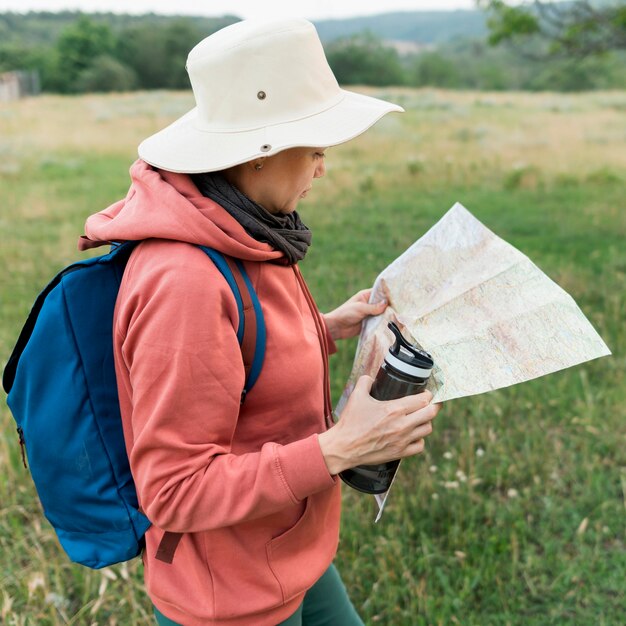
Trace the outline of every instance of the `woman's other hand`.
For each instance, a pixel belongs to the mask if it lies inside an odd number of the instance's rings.
[[[368,303],[372,289],[366,289],[358,292],[343,304],[331,312],[324,315],[325,320],[331,336],[333,340],[349,338],[358,335],[360,332],[363,319],[369,316],[374,316],[382,314],[387,306],[387,302],[384,300],[375,304]]]
[[[424,450],[424,440],[432,431],[432,421],[440,410],[441,404],[431,404],[432,394],[428,391],[394,400],[380,401],[369,396],[373,380],[370,376],[362,376],[358,381],[342,413],[339,422],[329,430],[319,435],[320,446],[330,473],[334,475],[349,468],[364,464],[372,465],[419,454]]]

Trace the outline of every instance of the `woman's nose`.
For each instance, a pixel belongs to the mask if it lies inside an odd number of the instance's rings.
[[[314,178],[319,178],[325,175],[326,171],[326,168],[324,158],[321,158],[317,166],[314,174]]]

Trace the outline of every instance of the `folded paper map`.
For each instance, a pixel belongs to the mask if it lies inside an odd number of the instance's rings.
[[[372,303],[386,297],[389,304],[384,315],[368,319],[363,326],[351,375],[337,409],[339,414],[359,375],[375,375],[394,338],[387,328],[388,320],[395,320],[408,338],[432,355],[435,365],[428,385],[436,402],[482,393],[529,380],[609,354],[609,349],[570,296],[546,275],[524,254],[494,234],[457,202],[443,218],[381,273],[375,282],[371,298]]]

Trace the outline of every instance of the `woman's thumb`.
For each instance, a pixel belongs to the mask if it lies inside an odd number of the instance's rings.
[[[365,393],[368,395],[370,394],[370,391],[375,379],[368,375],[362,375],[358,380],[353,391],[357,391]]]

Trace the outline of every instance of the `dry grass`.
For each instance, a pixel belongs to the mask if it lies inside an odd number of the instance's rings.
[[[377,150],[389,169],[404,167],[412,161],[423,164],[426,173],[445,174],[450,169],[471,174],[477,165],[503,171],[517,167],[537,167],[547,177],[563,174],[587,175],[603,167],[626,169],[624,112],[626,108],[626,95],[622,92],[597,92],[585,95],[457,92],[434,90],[379,90],[360,88],[361,92],[394,100],[406,108],[405,116],[389,115],[378,124]],[[79,98],[49,95],[2,105],[0,109],[0,154],[4,155],[3,172],[8,173],[23,160],[44,159],[51,153],[72,154],[109,153],[134,155],[139,142],[193,107],[193,99],[188,92],[141,92],[115,95],[90,95]],[[342,166],[342,155],[359,156],[368,152],[371,136],[367,134],[338,150],[337,168]],[[402,150],[397,150],[398,141],[402,141]]]

